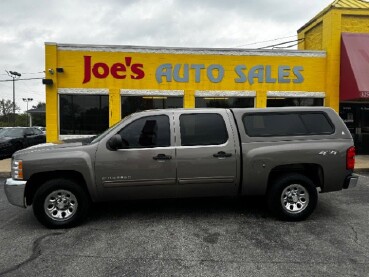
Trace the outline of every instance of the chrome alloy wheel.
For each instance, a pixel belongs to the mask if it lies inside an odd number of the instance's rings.
[[[45,198],[44,205],[44,210],[47,215],[52,219],[58,221],[65,221],[69,219],[77,212],[78,204],[77,198],[74,194],[69,191],[65,190],[57,190],[52,192]]]
[[[305,187],[299,184],[291,184],[284,189],[281,196],[281,202],[284,209],[286,211],[289,213],[299,213],[301,212],[308,206],[309,202],[309,194]]]

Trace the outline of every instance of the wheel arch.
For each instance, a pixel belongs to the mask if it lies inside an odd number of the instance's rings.
[[[74,181],[85,190],[87,194],[91,200],[91,195],[88,188],[87,184],[83,176],[80,172],[71,170],[61,170],[57,171],[53,171],[37,173],[31,176],[31,178],[27,181],[27,185],[25,191],[26,202],[27,206],[32,205],[35,193],[39,187],[47,181],[53,179],[68,179]]]
[[[315,187],[320,188],[323,192],[324,188],[324,173],[323,169],[320,164],[308,163],[300,163],[296,164],[292,164],[280,165],[272,169],[268,177],[267,191],[269,190],[275,181],[287,175],[292,174],[299,174],[303,175],[308,178],[314,183]]]

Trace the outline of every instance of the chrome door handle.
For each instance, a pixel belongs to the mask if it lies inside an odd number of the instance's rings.
[[[157,154],[159,155],[153,157],[154,160],[170,160],[173,158],[169,155],[161,154]]]
[[[221,151],[215,154],[213,154],[213,157],[218,158],[222,158],[231,157],[232,155],[231,153],[227,153],[223,151]]]

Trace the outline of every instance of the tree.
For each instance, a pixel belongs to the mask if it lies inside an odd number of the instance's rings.
[[[46,103],[42,102],[38,102],[37,105],[33,105],[32,107],[33,109],[40,108],[45,108],[46,107]]]
[[[1,99],[0,102],[0,125],[3,126],[9,126],[12,118],[13,110],[13,102],[10,100]],[[20,109],[16,104],[15,107],[15,111],[19,111]],[[16,116],[15,114],[14,116]]]
[[[0,102],[0,115],[3,116],[7,116],[13,113],[13,102],[10,100],[1,99]],[[15,111],[19,111],[20,109],[16,104],[15,107]]]

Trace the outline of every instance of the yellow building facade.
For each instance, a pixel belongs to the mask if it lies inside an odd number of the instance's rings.
[[[325,92],[326,90],[328,97],[326,102],[328,106],[334,107],[338,112],[339,102],[340,72],[341,50],[341,37],[342,33],[365,33],[369,34],[369,2],[357,0],[336,0],[301,28],[298,31],[298,38],[301,42],[298,48],[300,50],[322,50],[327,52],[326,67],[327,79]]]
[[[267,106],[267,96],[275,98],[287,96],[317,98],[325,99],[326,63],[326,53],[321,51],[271,51],[228,49],[153,48],[145,47],[78,45],[46,43],[46,65],[47,79],[52,80],[52,84],[46,84],[47,106],[47,119],[48,141],[59,140],[60,101],[60,95],[108,95],[109,101],[109,126],[122,119],[121,95],[148,97],[179,96],[183,98],[182,108],[195,108],[196,96],[203,95],[216,99],[221,99],[231,97],[243,97],[252,98],[253,106],[263,108]]]
[[[58,141],[74,135],[92,135],[114,124],[127,114],[146,107],[170,108],[175,107],[193,108],[200,107],[256,107],[261,108],[294,105],[325,105],[339,111],[340,46],[340,37],[342,32],[369,32],[369,3],[357,0],[333,1],[333,3],[299,30],[298,35],[300,42],[298,50],[256,50],[234,49],[209,49],[91,45],[45,43],[45,51],[46,63],[45,68],[47,141]],[[94,120],[99,122],[99,130],[92,128]]]

